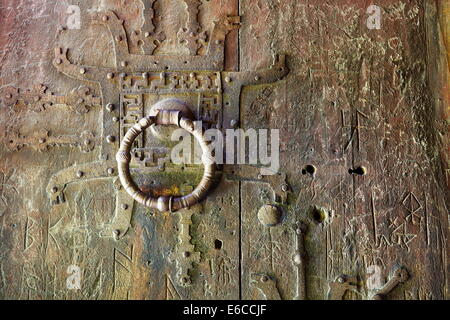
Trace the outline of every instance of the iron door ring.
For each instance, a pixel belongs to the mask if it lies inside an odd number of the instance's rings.
[[[128,194],[136,201],[150,208],[156,209],[162,212],[168,211],[172,212],[184,208],[190,207],[198,203],[205,198],[212,185],[216,168],[215,160],[211,153],[209,142],[205,140],[202,132],[194,129],[194,125],[193,120],[186,117],[179,110],[161,110],[154,116],[148,116],[143,118],[127,131],[121,142],[119,150],[116,155],[118,166],[119,179]],[[132,179],[130,172],[131,148],[136,137],[146,129],[153,125],[174,125],[184,129],[193,135],[198,141],[202,150],[202,162],[204,166],[204,174],[199,184],[190,194],[183,196],[161,196],[157,198],[143,192],[138,187]]]

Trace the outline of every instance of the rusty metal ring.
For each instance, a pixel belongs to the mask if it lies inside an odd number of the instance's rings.
[[[201,130],[194,130],[194,125],[192,120],[185,117],[180,111],[172,110],[160,110],[156,116],[148,116],[142,119],[127,131],[121,142],[120,148],[116,155],[119,177],[122,185],[130,196],[138,202],[150,208],[157,209],[162,212],[169,211],[176,211],[182,208],[187,208],[193,206],[206,197],[207,194],[212,185],[215,172],[215,161],[212,156],[209,143],[205,141]],[[134,141],[139,134],[152,125],[174,125],[184,129],[193,135],[198,141],[202,150],[202,162],[204,166],[204,174],[198,186],[189,194],[185,196],[170,197],[162,196],[155,198],[141,191],[132,179],[129,168],[131,159],[131,148]]]

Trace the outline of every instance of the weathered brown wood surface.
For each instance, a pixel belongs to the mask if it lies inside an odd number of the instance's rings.
[[[378,291],[367,286],[374,270],[379,270],[383,285],[400,266],[407,270],[410,277],[387,295],[387,299],[448,299],[448,245],[449,161],[448,118],[449,114],[448,77],[448,1],[416,0],[380,0],[381,29],[367,28],[369,1],[343,0],[225,0],[185,1],[197,9],[201,29],[192,36],[200,38],[198,50],[179,40],[193,26],[184,0],[156,1],[148,12],[143,9],[154,1],[90,0],[86,1],[6,0],[0,1],[0,269],[0,299],[371,299]],[[116,50],[127,39],[131,53],[141,54],[155,43],[137,41],[146,29],[157,40],[154,55],[205,55],[213,24],[225,16],[241,16],[240,30],[231,30],[226,37],[223,76],[269,67],[275,54],[285,54],[289,72],[281,81],[244,87],[241,93],[222,84],[220,127],[229,128],[231,119],[238,119],[241,128],[280,128],[280,176],[271,179],[258,177],[259,170],[251,166],[225,165],[213,191],[202,204],[174,213],[158,213],[132,202],[120,187],[114,157],[121,135],[113,117],[122,117],[126,106],[139,104],[138,94],[116,90],[122,67]],[[144,189],[158,195],[189,193],[198,183],[202,168],[158,167],[158,156],[152,156],[150,165],[140,163],[136,179]],[[72,64],[113,69],[114,76],[98,83],[90,81],[91,67],[68,77],[53,49],[69,47],[68,58]],[[102,23],[92,23],[92,13],[112,11],[124,22],[125,37],[112,36]],[[81,290],[71,290],[66,286],[71,264],[81,268]],[[281,216],[272,227],[262,224],[257,214],[264,205],[269,217],[274,207]],[[70,4],[80,7],[81,29],[67,28]],[[114,235],[117,218],[130,217],[132,226],[125,232]],[[148,131],[143,141],[154,150],[164,150],[168,143],[157,141]],[[142,110],[164,97],[166,93],[143,95]],[[66,181],[56,187],[55,177]],[[147,29],[151,19],[156,30]],[[158,68],[149,64],[145,71]]]

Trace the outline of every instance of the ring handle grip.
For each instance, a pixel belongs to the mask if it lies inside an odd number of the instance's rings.
[[[148,116],[143,118],[127,131],[121,142],[119,150],[116,155],[119,177],[122,185],[128,194],[136,201],[150,208],[156,209],[162,212],[168,211],[173,212],[183,208],[188,208],[198,203],[207,196],[207,194],[213,183],[216,166],[215,161],[211,153],[209,142],[204,139],[201,130],[194,130],[194,124],[192,120],[182,115],[180,111],[176,110],[161,110],[154,116]],[[130,172],[131,150],[133,144],[138,135],[152,125],[174,125],[184,129],[193,135],[198,141],[202,150],[202,162],[204,166],[204,174],[198,186],[189,194],[185,196],[178,196],[174,197],[162,196],[156,198],[141,191],[132,179]]]

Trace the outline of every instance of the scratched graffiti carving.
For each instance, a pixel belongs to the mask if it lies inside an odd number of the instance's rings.
[[[18,0],[0,8],[0,201],[0,298],[5,299],[368,299],[448,299],[447,276],[448,252],[448,130],[445,73],[448,69],[445,39],[447,22],[437,1],[379,0],[376,12],[365,1],[313,0],[264,1],[260,0],[152,0],[32,1]],[[132,200],[120,183],[115,156],[127,131],[152,112],[152,106],[166,97],[184,100],[195,120],[202,120],[203,129],[269,128],[280,130],[280,175],[260,176],[260,167],[247,165],[218,165],[213,186],[200,204],[175,214],[148,209]],[[130,173],[141,190],[154,196],[168,197],[193,193],[203,171],[200,165],[176,165],[170,162],[171,143],[167,137],[172,128],[150,127],[136,138],[131,148]],[[81,273],[81,290],[67,289],[68,266],[78,266]],[[74,5],[80,7],[69,20]]]

